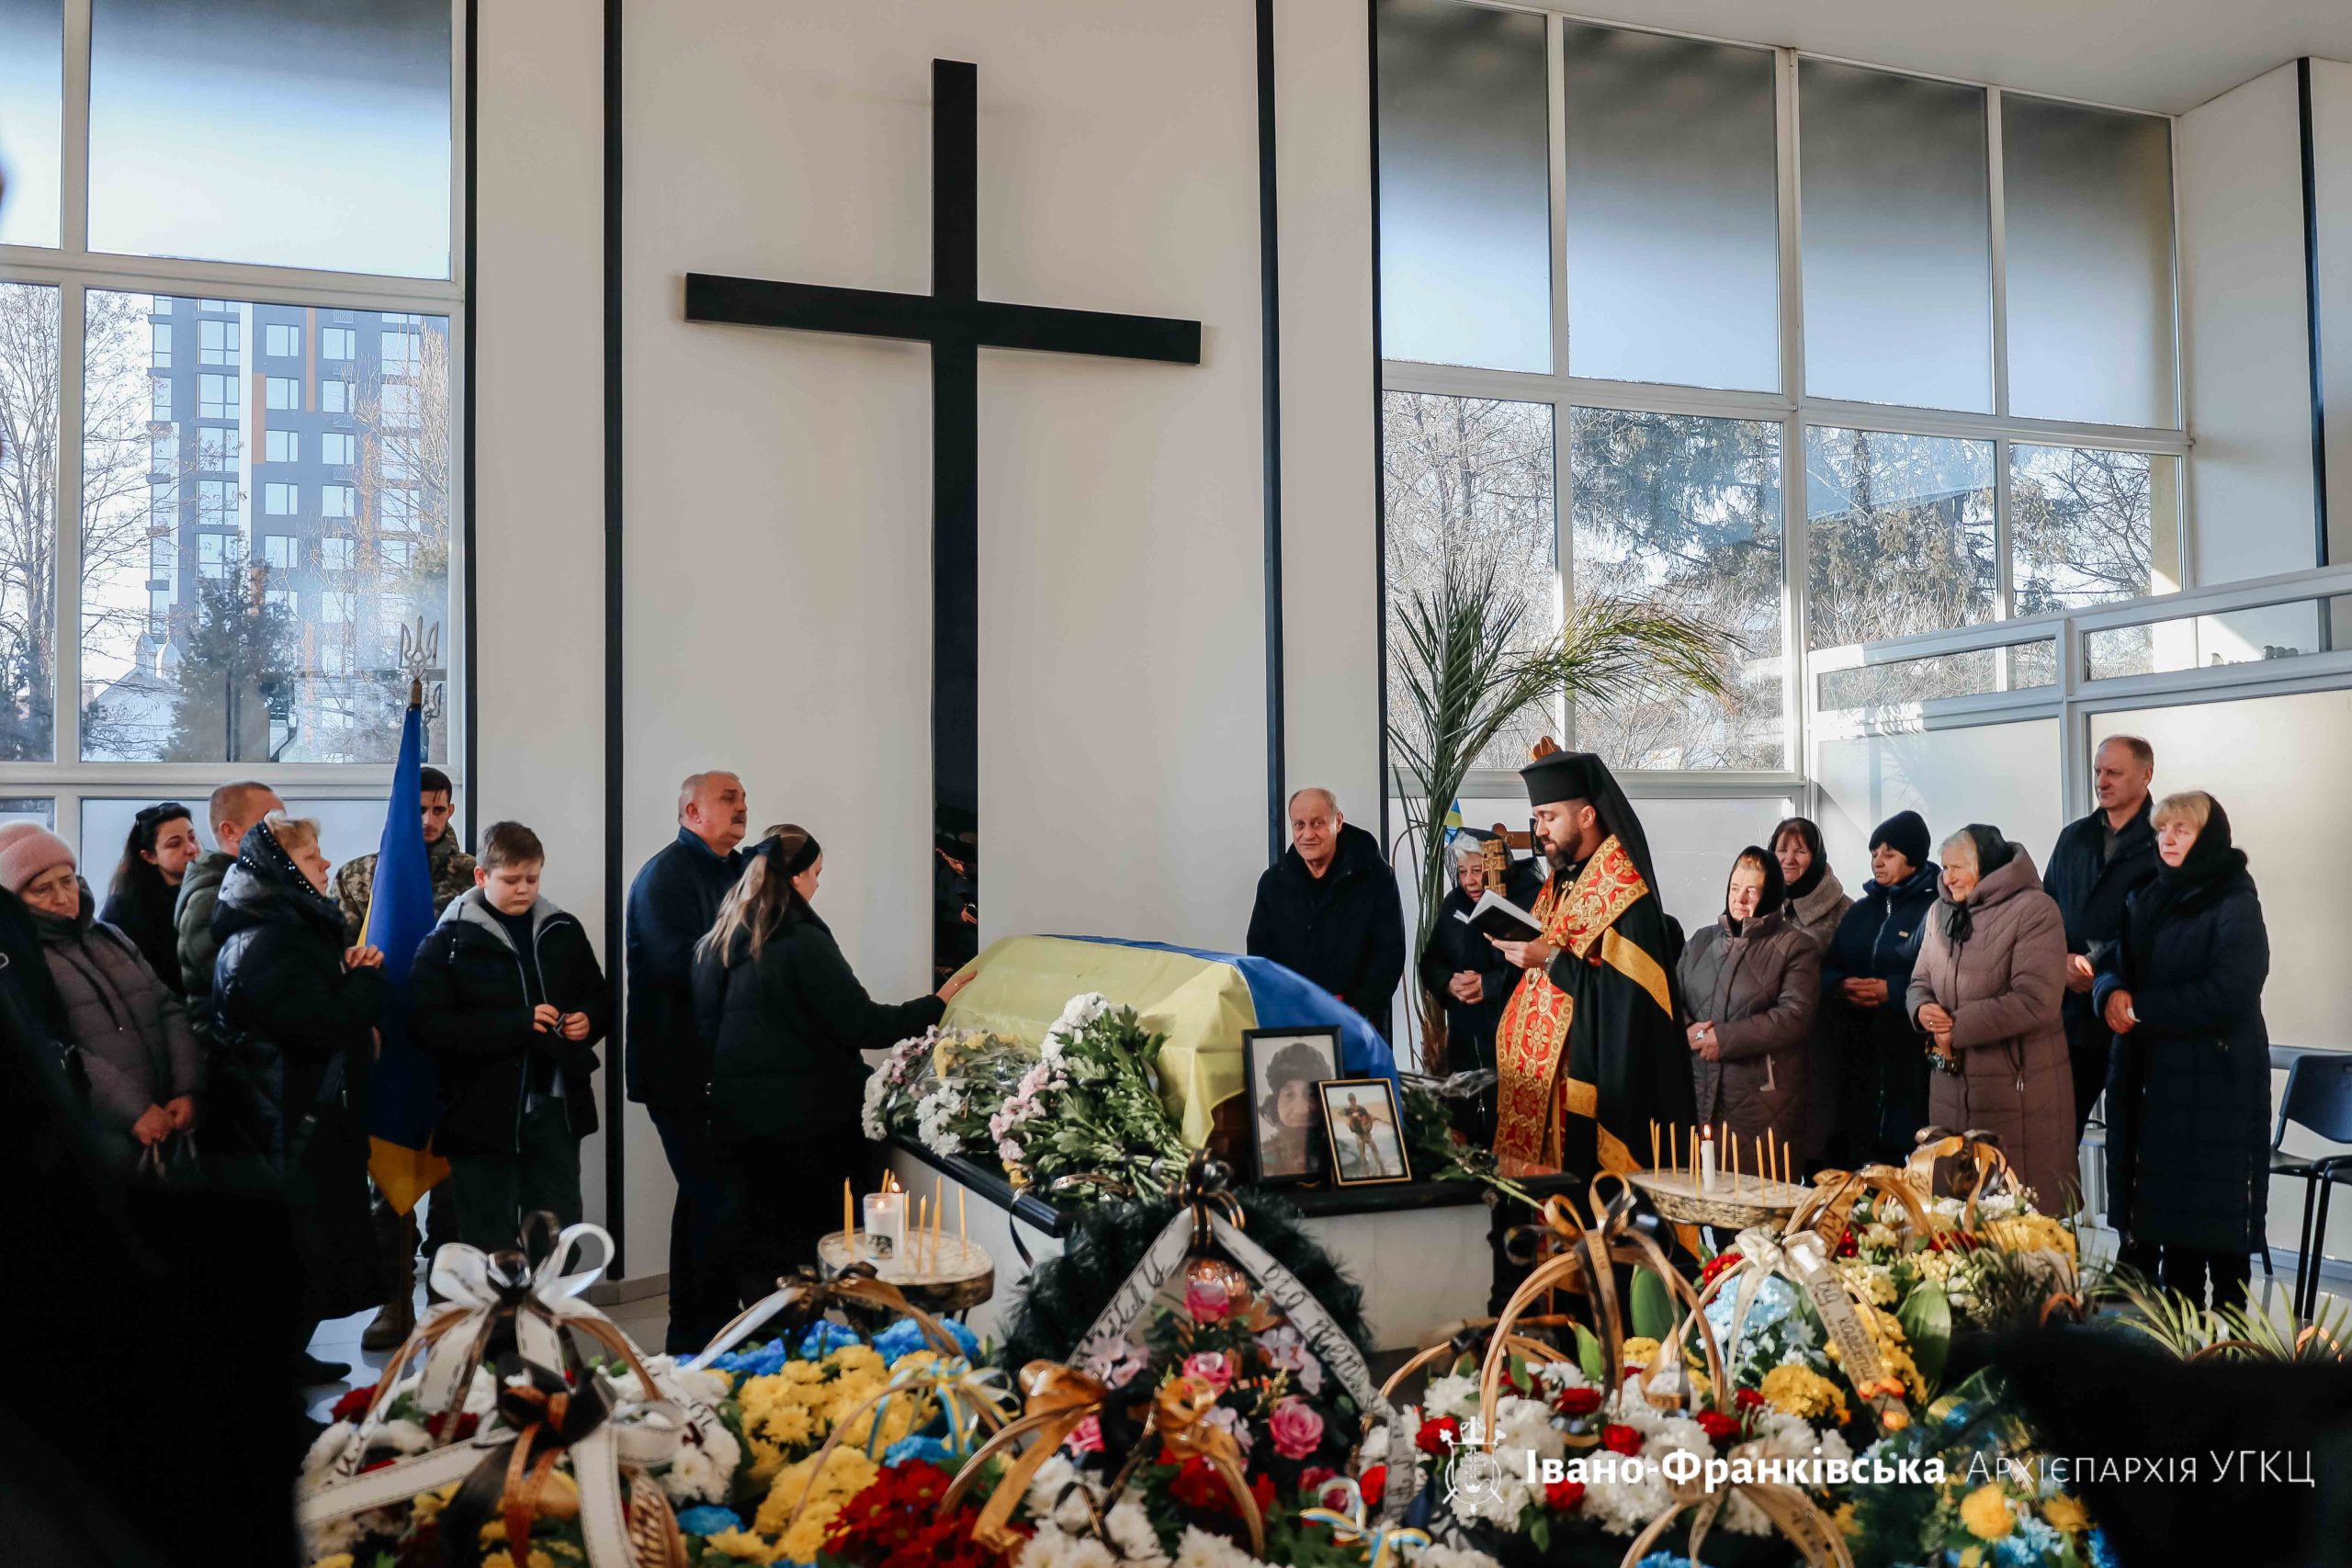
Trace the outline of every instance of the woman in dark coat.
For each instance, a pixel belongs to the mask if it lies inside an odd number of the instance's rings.
[[[315,822],[274,813],[244,834],[236,862],[224,875],[210,927],[219,943],[211,988],[220,1041],[212,1082],[216,1127],[227,1122],[242,1135],[247,1158],[283,1184],[306,1241],[310,1321],[346,1315],[384,1302],[381,1259],[370,1224],[365,1100],[377,1023],[387,996],[380,951],[367,945],[345,948],[343,914],[331,896]]]
[[[98,919],[130,936],[154,972],[175,996],[184,995],[185,984],[178,955],[175,906],[187,870],[203,853],[188,807],[175,801],[141,808],[135,817]]]
[[[1761,1139],[1773,1150],[1796,1144],[1802,1133],[1805,1108],[1804,1075],[1818,994],[1820,950],[1786,916],[1781,869],[1770,852],[1752,845],[1736,856],[1728,882],[1724,912],[1690,938],[1677,965],[1687,1039],[1692,1054],[1698,1121],[1717,1126],[1747,1149]]]
[[[1927,1122],[1928,1073],[1924,1038],[1911,1024],[1904,1004],[1941,873],[1928,855],[1928,829],[1917,813],[1905,810],[1880,824],[1871,838],[1872,880],[1840,920],[1821,964],[1824,1030],[1839,1078],[1837,1104],[1819,1163],[1849,1169],[1869,1163],[1900,1163],[1908,1157],[1917,1131]]]
[[[1984,1131],[2002,1148],[2018,1180],[2032,1191],[2041,1213],[2062,1216],[2073,1213],[2081,1189],[2071,1071],[2062,1015],[2067,953],[2063,916],[2041,885],[2031,855],[1990,825],[1972,824],[1945,841],[1944,889],[1920,949],[1906,1002],[1915,1022],[1930,1039],[1929,1121],[1939,1127]]]
[[[1769,841],[1786,885],[1785,914],[1792,927],[1811,939],[1825,954],[1852,901],[1828,863],[1818,826],[1809,818],[1792,816],[1777,824]],[[1836,1028],[1828,1006],[1817,1007],[1807,1049],[1803,1135],[1797,1140],[1798,1154],[1807,1162],[1817,1160],[1830,1136],[1841,1085]]]
[[[2269,1077],[2267,1032],[2259,1005],[2270,959],[2264,917],[2245,853],[2233,846],[2229,819],[2219,803],[2199,791],[2167,796],[2153,814],[2162,869],[2126,904],[2121,931],[2095,982],[2094,1003],[2116,1035],[2108,1080],[2109,1222],[2124,1235],[2123,1261],[2200,1303],[2211,1281],[2213,1307],[2246,1304],[2252,1252],[2262,1245],[2267,1221]]]
[[[816,1241],[831,1227],[830,1193],[862,1172],[865,1147],[859,1124],[865,1066],[860,1052],[889,1045],[936,1022],[967,976],[953,976],[937,993],[890,1007],[872,1001],[811,905],[824,862],[821,850],[807,830],[786,824],[762,843],[721,906],[716,925],[695,950],[694,993],[700,1036],[711,1045],[710,1125],[732,1188],[724,1246],[743,1299],[757,1300],[792,1266],[816,1262]]]

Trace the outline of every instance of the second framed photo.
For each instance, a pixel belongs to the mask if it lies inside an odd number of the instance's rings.
[[[1317,1179],[1325,1174],[1327,1145],[1321,1122],[1317,1083],[1336,1077],[1340,1070],[1340,1031],[1335,1025],[1285,1029],[1258,1029],[1244,1032],[1245,1067],[1253,1112],[1251,1143],[1255,1179],[1261,1185],[1295,1184]]]
[[[1401,1118],[1393,1083],[1385,1077],[1328,1079],[1317,1086],[1335,1181],[1341,1187],[1408,1181],[1412,1179],[1401,1129]]]

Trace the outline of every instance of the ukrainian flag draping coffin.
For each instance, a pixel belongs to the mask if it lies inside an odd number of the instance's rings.
[[[1206,1143],[1216,1106],[1245,1089],[1242,1034],[1248,1029],[1339,1025],[1342,1067],[1347,1076],[1395,1077],[1390,1047],[1363,1018],[1335,997],[1272,960],[1114,938],[1021,935],[994,942],[978,956],[973,979],[945,1010],[944,1028],[992,1031],[1036,1044],[1073,996],[1098,991],[1114,1005],[1134,1007],[1144,1028],[1167,1036],[1159,1060],[1163,1098],[1189,1145]]]

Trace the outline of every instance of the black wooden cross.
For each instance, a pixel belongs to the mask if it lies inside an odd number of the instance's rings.
[[[1198,365],[1201,328],[1198,321],[995,302],[979,299],[977,285],[977,68],[969,62],[933,60],[932,293],[916,295],[689,273],[685,280],[685,319],[923,341],[932,344],[933,472],[933,681],[932,714],[937,910],[934,925],[934,963],[952,969],[976,950],[978,927],[963,916],[974,902],[953,886],[977,886],[978,349],[982,346],[1060,352]],[[965,863],[960,879],[940,863],[944,855]]]

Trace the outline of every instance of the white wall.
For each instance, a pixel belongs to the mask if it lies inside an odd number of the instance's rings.
[[[2179,120],[2177,180],[2184,369],[2192,449],[2187,475],[2194,542],[2191,581],[2206,584],[2308,568],[2315,563],[2300,141],[2295,64],[2290,62],[2188,112]]]
[[[2332,560],[2352,560],[2352,63],[2314,58],[2310,64],[2318,287],[2321,308],[2323,392],[2327,417],[2325,432]]]
[[[478,38],[477,276],[471,319],[475,332],[475,557],[469,564],[478,596],[476,695],[481,744],[470,785],[478,825],[512,816],[532,824],[549,849],[546,893],[582,919],[609,974],[618,956],[604,949],[603,547],[602,10],[596,0],[507,0],[481,9]],[[659,1272],[664,1266],[671,1179],[642,1109],[630,1106],[626,1124],[631,1273]],[[605,1128],[582,1148],[583,1191],[589,1218],[605,1221]],[[596,1092],[620,1066],[617,1038],[606,1044]]]

